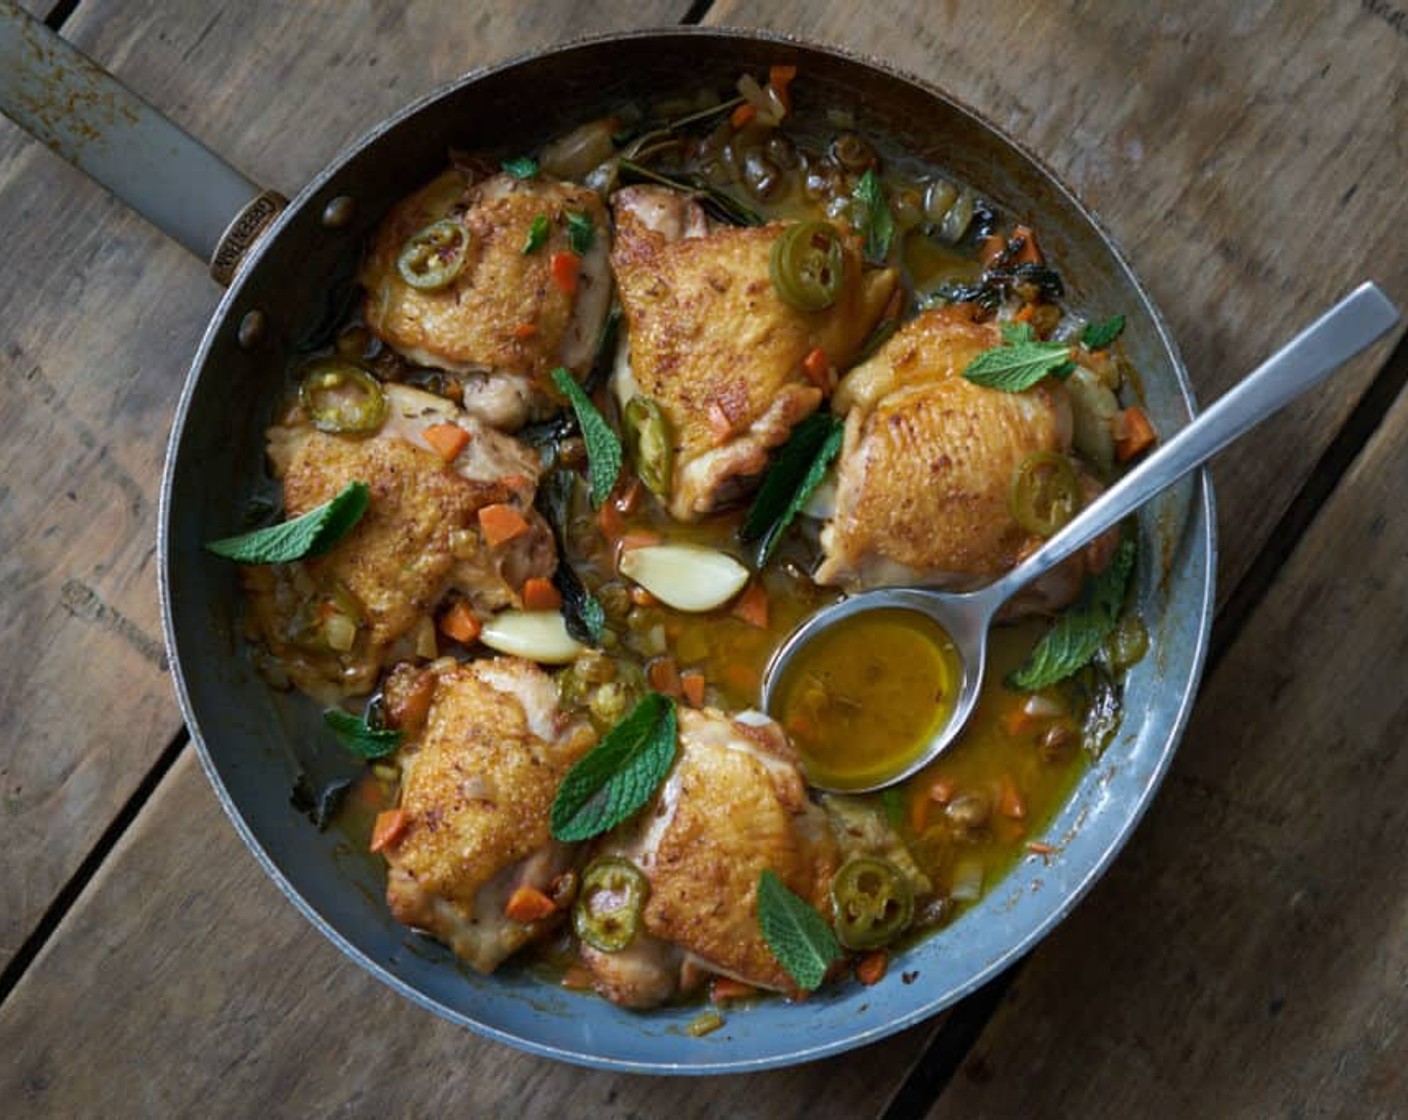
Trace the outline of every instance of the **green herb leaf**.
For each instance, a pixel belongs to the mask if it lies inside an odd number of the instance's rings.
[[[899,829],[905,820],[905,804],[904,795],[899,788],[892,786],[882,790],[880,795],[887,822],[892,829]]]
[[[988,349],[973,359],[962,372],[965,378],[980,386],[1014,393],[1026,390],[1048,376],[1066,377],[1075,369],[1067,344],[1056,342],[1022,341]]]
[[[571,768],[559,787],[550,812],[551,835],[564,842],[583,841],[602,834],[634,814],[648,802],[673,765],[677,747],[677,716],[673,700],[659,693],[651,692],[586,755]]]
[[[1116,315],[1101,323],[1089,323],[1084,329],[1081,339],[1084,346],[1091,351],[1104,349],[1111,345],[1124,329],[1126,321],[1124,315]]]
[[[566,211],[566,220],[569,248],[580,256],[584,256],[590,249],[595,241],[596,229],[592,219],[582,212]]]
[[[865,251],[867,258],[879,262],[887,259],[895,230],[895,225],[881,182],[872,169],[866,171],[853,190],[853,211],[857,228],[864,232],[866,239]]]
[[[1010,346],[1039,341],[1031,324],[1026,322],[1006,322],[1001,325],[1000,331],[1004,343]]]
[[[829,968],[841,955],[841,949],[832,931],[820,914],[787,887],[771,869],[764,869],[760,875],[757,891],[757,917],[764,939],[782,967],[802,989],[810,991],[820,986]]]
[[[325,553],[354,527],[366,511],[370,502],[370,490],[365,482],[355,481],[350,483],[331,500],[290,521],[236,536],[209,542],[204,547],[212,553],[241,563],[262,564],[286,563]]]
[[[570,403],[577,417],[587,449],[590,477],[590,495],[593,507],[600,507],[610,494],[618,479],[623,462],[623,451],[619,438],[569,371],[559,366],[551,375],[554,384]]]
[[[324,720],[333,731],[343,746],[363,759],[372,760],[391,754],[400,744],[402,737],[400,730],[372,729],[364,719],[340,709],[333,708],[324,711]]]
[[[539,164],[532,158],[525,155],[502,161],[501,165],[502,169],[514,178],[520,180],[529,180],[535,177],[539,171]]]
[[[1131,537],[1121,543],[1109,567],[1097,577],[1087,579],[1077,602],[1065,611],[1020,667],[1009,676],[1007,683],[1012,687],[1027,691],[1035,691],[1070,676],[1087,664],[1100,648],[1116,624],[1136,558],[1136,543]]]
[[[528,255],[537,251],[546,243],[550,229],[550,223],[548,217],[543,214],[539,214],[533,220],[521,251],[523,255]]]
[[[746,542],[761,541],[758,554],[758,567],[770,558],[786,529],[820,484],[841,447],[844,431],[843,423],[828,412],[813,414],[796,426],[787,441],[768,467],[757,495],[739,532],[740,539]]]

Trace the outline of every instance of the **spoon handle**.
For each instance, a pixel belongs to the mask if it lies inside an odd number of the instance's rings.
[[[1019,566],[981,593],[996,606],[1115,524],[1157,494],[1200,465],[1250,429],[1323,380],[1330,373],[1378,339],[1399,321],[1399,311],[1377,286],[1366,282],[1331,308],[1106,491]]]

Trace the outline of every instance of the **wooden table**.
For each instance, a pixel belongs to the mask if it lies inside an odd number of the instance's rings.
[[[1218,463],[1221,605],[1203,697],[1165,787],[1126,852],[1078,911],[1018,968],[947,1016],[857,1053],[791,1070],[694,1082],[589,1072],[523,1055],[446,1024],[403,1001],[340,957],[266,881],[217,807],[182,728],[161,643],[154,565],[157,491],[164,445],[184,368],[218,296],[203,267],[7,123],[0,124],[0,358],[4,371],[0,484],[0,705],[8,735],[0,760],[0,1111],[7,1115],[507,1115],[676,1116],[1403,1115],[1408,1105],[1408,755],[1408,344],[1385,344]],[[291,193],[344,145],[396,107],[467,69],[582,32],[683,21],[772,27],[866,51],[940,83],[1045,157],[1114,230],[1169,320],[1205,401],[1355,282],[1368,276],[1408,307],[1408,15],[1399,0],[1236,6],[1205,0],[1112,8],[1069,1],[950,4],[640,0],[593,4],[163,3],[158,0],[29,0],[28,6],[253,178]]]

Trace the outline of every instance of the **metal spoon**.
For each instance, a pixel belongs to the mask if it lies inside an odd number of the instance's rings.
[[[934,733],[925,751],[884,780],[861,788],[847,787],[844,792],[867,792],[891,786],[923,768],[954,741],[975,708],[985,671],[988,631],[997,612],[1013,595],[1203,463],[1234,440],[1314,386],[1397,324],[1400,312],[1373,283],[1364,283],[1324,314],[1100,496],[1021,564],[988,586],[959,594],[923,588],[881,588],[854,595],[814,614],[776,649],[763,676],[762,707],[771,712],[784,669],[826,628],[862,612],[888,608],[916,611],[937,623],[951,637],[962,664],[961,685],[952,717]]]

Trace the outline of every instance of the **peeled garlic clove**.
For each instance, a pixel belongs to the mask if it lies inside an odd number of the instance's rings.
[[[640,585],[665,604],[681,611],[700,612],[720,607],[740,592],[749,579],[750,571],[731,556],[713,549],[690,544],[663,544],[632,549],[623,553],[619,567],[622,574]]]
[[[493,650],[545,664],[565,664],[574,660],[586,648],[568,634],[562,615],[556,611],[530,611],[508,610],[494,616],[485,623],[479,636],[479,641]]]

